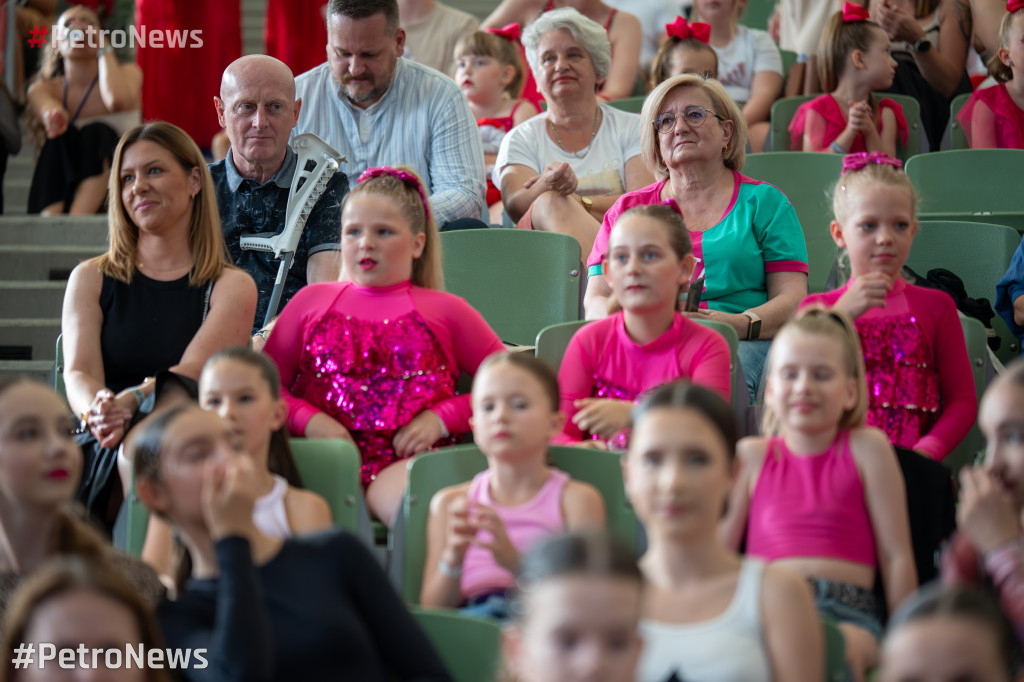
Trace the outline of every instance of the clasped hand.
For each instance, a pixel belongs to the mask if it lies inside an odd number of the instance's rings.
[[[134,397],[130,395],[123,401],[115,397],[114,393],[105,387],[97,392],[88,410],[87,419],[87,427],[101,447],[116,447],[122,440],[134,414],[134,410],[127,405],[128,401],[134,401]]]
[[[474,545],[485,549],[491,553],[496,563],[515,575],[519,568],[520,554],[510,540],[504,523],[493,508],[476,502],[470,502],[465,496],[453,500],[449,505],[447,535],[442,560],[453,566],[461,566],[470,545]],[[482,539],[478,531],[487,531],[491,540]]]
[[[553,162],[545,168],[543,173],[532,177],[524,183],[524,189],[529,189],[539,182],[543,183],[549,190],[568,197],[576,192],[578,185],[578,179],[570,165],[566,162]]]

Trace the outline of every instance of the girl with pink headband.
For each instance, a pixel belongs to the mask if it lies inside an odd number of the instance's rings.
[[[362,455],[362,479],[370,509],[380,519],[390,524],[405,486],[405,458],[438,445],[453,443],[452,437],[469,431],[470,398],[456,395],[456,384],[461,372],[474,373],[484,358],[505,348],[483,318],[461,298],[443,292],[439,237],[422,182],[412,171],[385,167],[366,170],[348,197],[341,213],[341,281],[308,285],[287,304],[264,350],[276,362],[282,378],[282,393],[289,406],[288,429],[293,435],[311,438],[341,438],[354,441]]]

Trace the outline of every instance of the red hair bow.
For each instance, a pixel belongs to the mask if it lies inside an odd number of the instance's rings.
[[[518,23],[510,23],[501,28],[489,28],[484,30],[487,32],[496,35],[514,43],[518,42],[521,35],[521,30]]]
[[[844,23],[866,21],[868,21],[870,17],[868,10],[858,4],[851,2],[845,2],[842,11],[842,18]]]
[[[1007,12],[1012,13],[1016,11],[1024,8],[1024,0],[1008,0],[1006,8]]]
[[[695,22],[688,24],[687,20],[678,15],[674,22],[665,26],[667,35],[682,40],[692,37],[700,42],[707,44],[709,42],[711,29],[709,24],[699,22]]]

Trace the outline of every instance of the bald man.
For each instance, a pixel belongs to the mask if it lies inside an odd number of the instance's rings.
[[[225,159],[209,166],[214,182],[224,236],[234,263],[248,272],[258,285],[259,297],[254,329],[254,345],[260,348],[267,334],[261,329],[280,263],[271,253],[243,250],[239,243],[243,236],[272,236],[283,231],[289,189],[296,166],[297,154],[288,147],[289,136],[298,119],[301,103],[295,96],[295,84],[292,72],[283,62],[265,55],[250,55],[234,61],[223,73],[219,97],[213,97],[219,122],[226,131],[231,146]],[[332,177],[308,218],[287,279],[278,312],[302,286],[308,283],[337,280],[340,259],[340,206],[348,190],[347,176],[339,171]]]

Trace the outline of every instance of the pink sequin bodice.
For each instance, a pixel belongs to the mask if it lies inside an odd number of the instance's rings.
[[[894,445],[910,449],[931,429],[937,418],[941,406],[938,371],[933,361],[933,353],[928,340],[921,330],[913,313],[881,317],[860,318],[855,322],[863,348],[867,380],[869,409],[866,423],[884,430]]]
[[[445,353],[420,314],[414,311],[390,320],[368,321],[328,310],[316,325],[302,351],[292,394],[307,401],[338,421],[350,431],[362,455],[362,482],[365,487],[385,467],[397,460],[392,443],[395,432],[422,411],[455,394],[458,368],[449,368]]]

